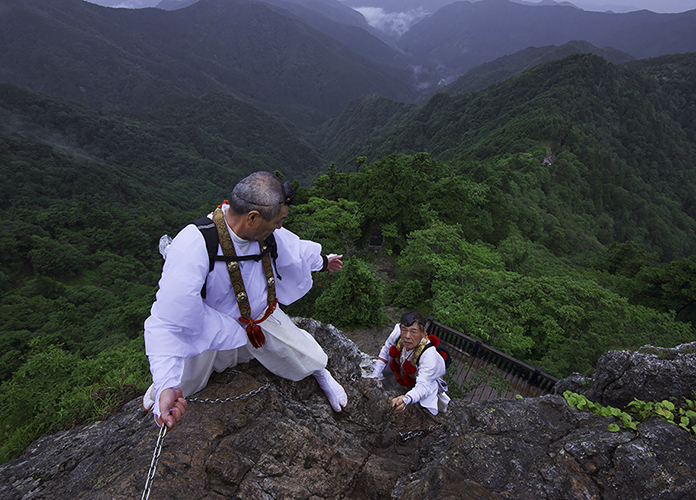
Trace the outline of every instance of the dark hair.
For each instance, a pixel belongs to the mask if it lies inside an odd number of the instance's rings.
[[[252,174],[243,179],[236,184],[230,196],[229,201],[230,208],[235,214],[240,215],[246,214],[253,210],[258,211],[262,218],[268,221],[277,216],[280,212],[284,203],[290,205],[284,186],[280,179],[269,172],[261,171]]]
[[[420,330],[424,330],[426,326],[426,321],[425,317],[421,314],[417,312],[410,312],[412,313],[407,313],[403,315],[400,321],[400,325],[401,324],[408,327],[415,323],[419,324]]]

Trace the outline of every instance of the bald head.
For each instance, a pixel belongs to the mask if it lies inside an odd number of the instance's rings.
[[[285,198],[282,183],[276,176],[268,172],[260,171],[252,174],[241,180],[234,188],[229,199],[230,208],[236,215],[243,215],[255,210],[266,220],[270,220],[277,217],[285,203]]]

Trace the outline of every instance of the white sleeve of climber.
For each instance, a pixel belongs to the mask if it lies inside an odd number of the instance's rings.
[[[413,403],[419,402],[424,407],[434,414],[438,413],[437,397],[438,389],[437,379],[443,376],[446,371],[444,359],[433,346],[423,352],[418,363],[418,367],[416,375],[416,385],[406,395],[410,397]]]

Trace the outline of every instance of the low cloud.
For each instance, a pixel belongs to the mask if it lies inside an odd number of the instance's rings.
[[[141,8],[152,7],[158,4],[161,0],[86,0],[92,3],[97,4],[103,6],[117,8],[122,8],[137,9]]]
[[[399,36],[406,32],[412,25],[429,15],[423,8],[414,9],[406,12],[387,12],[383,9],[378,7],[358,7],[353,9],[363,14],[368,24],[374,28],[391,35],[395,35]]]

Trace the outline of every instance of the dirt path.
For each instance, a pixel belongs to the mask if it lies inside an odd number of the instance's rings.
[[[341,329],[342,332],[357,345],[360,350],[371,356],[376,357],[380,351],[389,334],[404,312],[400,309],[392,307],[388,307],[383,310],[393,321],[380,326],[367,329]]]

